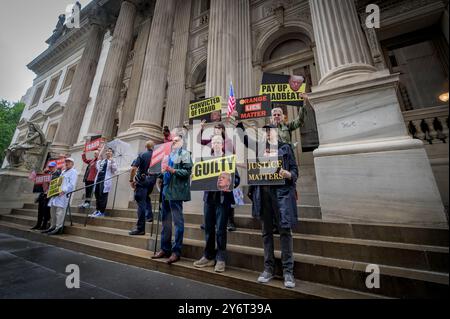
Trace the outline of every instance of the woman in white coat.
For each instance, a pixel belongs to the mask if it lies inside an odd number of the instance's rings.
[[[98,160],[96,164],[97,168],[97,173],[95,181],[96,210],[90,217],[104,217],[107,204],[108,200],[108,195],[112,187],[112,180],[110,179],[117,171],[117,165],[113,158],[114,151],[109,147],[106,152],[106,159]],[[101,182],[98,184],[96,183]]]

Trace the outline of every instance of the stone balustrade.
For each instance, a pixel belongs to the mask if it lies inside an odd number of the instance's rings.
[[[448,143],[449,133],[448,121],[449,113],[448,106],[442,106],[426,108],[403,112],[403,114],[406,126],[410,135],[414,138],[422,140],[427,144]]]

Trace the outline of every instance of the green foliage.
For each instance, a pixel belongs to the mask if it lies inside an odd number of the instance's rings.
[[[7,149],[11,141],[20,118],[26,104],[18,102],[14,103],[5,100],[1,100],[0,103],[0,166],[3,161]]]

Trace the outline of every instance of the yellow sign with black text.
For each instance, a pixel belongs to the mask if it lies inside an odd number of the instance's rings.
[[[63,178],[65,177],[58,177],[60,178],[53,179],[50,183],[49,189],[47,194],[47,198],[50,198],[59,195],[62,191],[61,187],[63,182]]]

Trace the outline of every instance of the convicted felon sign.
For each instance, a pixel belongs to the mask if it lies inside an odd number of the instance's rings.
[[[222,97],[218,96],[198,101],[191,101],[189,108],[189,123],[192,124],[196,120],[201,121],[205,119],[207,123],[216,122],[221,122]]]
[[[239,99],[238,105],[237,106],[237,110],[240,121],[241,120],[253,119],[267,117],[271,115],[271,106],[270,99],[268,95],[261,95],[263,96],[258,96]]]
[[[285,179],[281,176],[280,171],[282,168],[282,157],[276,158],[275,156],[271,158],[267,158],[255,160],[247,160],[247,169],[248,185],[285,185]]]
[[[221,157],[210,159],[195,163],[192,170],[192,176],[191,191],[232,191],[234,186],[234,182],[236,166],[236,155],[230,155],[232,156]]]

